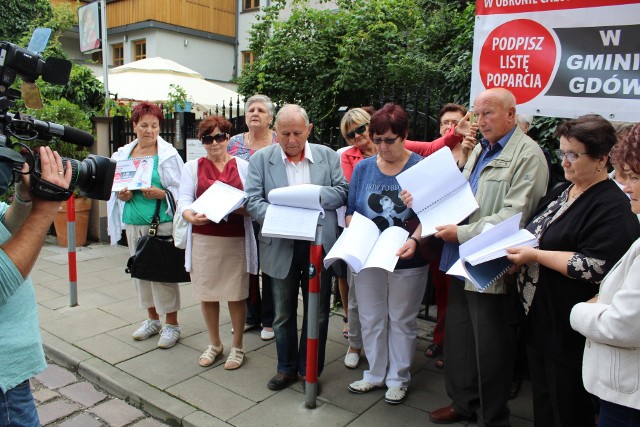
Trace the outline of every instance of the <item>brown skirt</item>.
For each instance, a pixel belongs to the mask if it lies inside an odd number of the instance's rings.
[[[245,249],[244,237],[223,237],[203,235],[194,233],[192,237],[192,248],[191,281],[195,297],[202,301],[242,301],[248,297],[249,279]]]

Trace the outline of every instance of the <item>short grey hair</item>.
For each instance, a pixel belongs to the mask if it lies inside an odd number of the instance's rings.
[[[292,112],[293,113],[298,113],[304,120],[307,127],[310,123],[310,121],[306,110],[302,107],[296,104],[286,104],[281,107],[276,116],[275,121],[276,127],[280,118],[286,113]]]
[[[529,115],[517,114],[517,121],[523,125],[527,123],[530,125],[533,123],[534,117],[531,115]]]
[[[255,94],[247,99],[245,102],[245,111],[247,111],[253,103],[259,102],[265,105],[271,117],[275,116],[275,107],[273,103],[269,97],[265,95],[259,94]]]

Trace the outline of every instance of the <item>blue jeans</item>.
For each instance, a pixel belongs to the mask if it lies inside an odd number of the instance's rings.
[[[276,371],[290,375],[298,374],[306,376],[306,352],[308,309],[309,255],[309,242],[294,241],[294,253],[290,269],[286,278],[282,279],[271,278],[275,313],[273,325],[275,336],[278,362]],[[318,376],[323,371],[330,305],[331,285],[331,275],[322,267],[318,312],[319,322],[318,349]],[[303,322],[300,340],[298,345],[297,324],[297,315],[298,293],[300,287],[302,291],[304,309]]]
[[[620,405],[600,399],[600,409],[598,427],[640,427],[640,410]]]
[[[29,381],[27,380],[4,393],[0,390],[0,427],[39,427],[40,423],[34,399],[30,387]]]

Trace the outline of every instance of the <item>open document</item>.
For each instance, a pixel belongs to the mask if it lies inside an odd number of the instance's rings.
[[[448,270],[447,274],[465,277],[473,283],[477,290],[482,292],[495,283],[510,268],[510,263],[506,257],[508,248],[522,246],[537,247],[538,243],[534,235],[525,229],[519,229],[522,213],[519,213],[494,226],[487,226],[479,235],[460,245],[460,259]]]
[[[466,218],[479,207],[468,183],[458,168],[449,147],[444,147],[405,171],[399,174],[396,178],[402,189],[410,192],[413,199],[412,208],[419,218],[422,225],[422,237],[426,237],[436,233],[436,226],[451,224],[457,224]]]
[[[154,157],[142,157],[140,158],[133,158],[117,161],[112,188],[112,191],[119,191],[125,188],[129,190],[139,190],[151,187],[151,181],[154,164]]]
[[[391,272],[394,270],[399,257],[395,254],[407,239],[409,232],[397,226],[390,227],[381,232],[372,220],[355,211],[351,219],[350,225],[343,232],[324,259],[325,268],[341,258],[357,273],[366,268],[381,268]]]
[[[220,181],[215,181],[209,188],[188,207],[190,209],[197,213],[204,213],[209,220],[218,223],[227,217],[227,215],[243,205],[248,195],[243,191]]]
[[[315,241],[316,231],[319,215],[325,215],[320,203],[320,193],[322,186],[311,184],[303,184],[272,189],[267,197],[270,204],[267,210],[261,232],[263,236],[300,240]]]

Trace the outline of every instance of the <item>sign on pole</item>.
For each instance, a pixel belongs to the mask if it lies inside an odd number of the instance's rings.
[[[80,51],[85,54],[89,54],[100,50],[102,46],[101,41],[101,26],[100,5],[97,1],[78,8],[78,23],[80,43]]]
[[[516,95],[518,113],[557,117],[573,117],[590,113],[597,113],[610,120],[623,121],[640,121],[640,0],[477,0],[472,73],[471,102],[483,90],[494,87],[505,87]]]

